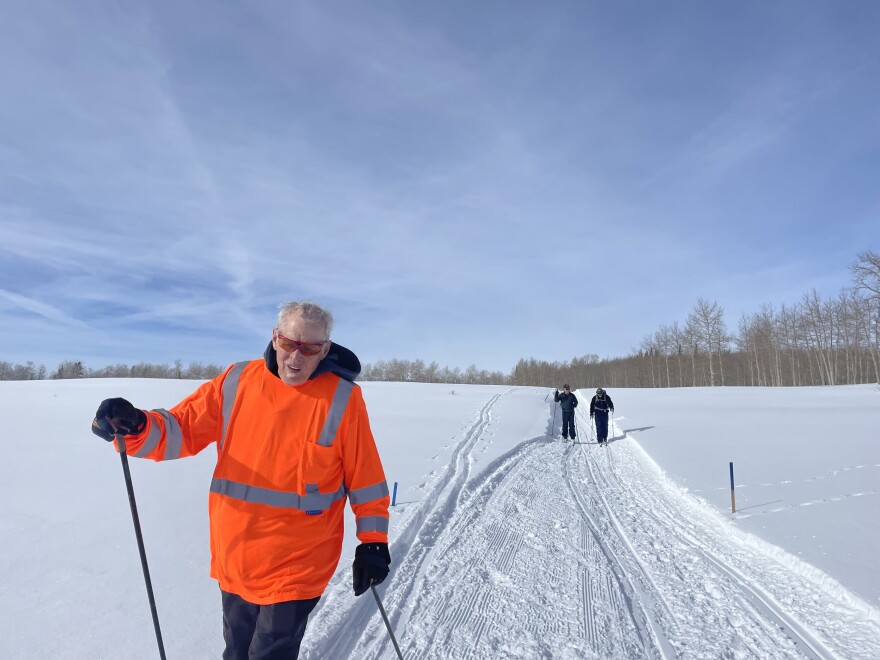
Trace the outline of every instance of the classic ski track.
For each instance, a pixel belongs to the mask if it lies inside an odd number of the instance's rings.
[[[448,521],[459,507],[462,495],[466,487],[471,468],[471,451],[490,422],[490,411],[501,395],[496,393],[480,410],[478,418],[466,433],[463,441],[459,443],[453,453],[451,482],[444,484],[444,478],[438,481],[441,491],[430,511],[425,517],[413,541],[423,538],[428,539],[427,543],[410,542],[406,555],[396,576],[398,580],[404,579],[409,588],[396,592],[395,596],[400,595],[400,602],[406,602],[415,585],[423,576],[437,550],[437,544],[430,541],[448,533]],[[399,624],[401,628],[405,627],[407,619],[402,619]]]
[[[438,539],[437,552],[446,552],[447,561],[426,577],[419,590],[424,596],[413,605],[414,623],[430,632],[414,636],[407,641],[403,656],[416,658],[443,657],[431,654],[437,635],[454,633],[470,624],[468,648],[456,648],[456,658],[481,658],[480,639],[507,604],[500,592],[505,585],[472,589],[472,582],[496,570],[506,581],[518,552],[529,539],[522,534],[522,528],[510,528],[510,522],[522,519],[521,510],[536,510],[540,493],[530,482],[534,474],[540,474],[539,465],[547,467],[548,454],[559,454],[560,448],[539,438],[522,445],[497,468],[488,473],[449,525],[448,532]],[[620,623],[631,620],[625,611],[625,601],[613,577],[600,570],[581,570],[578,576],[552,575],[567,582],[575,601],[576,625],[562,617],[529,623],[524,626],[536,639],[548,634],[569,639],[582,638],[593,651],[603,657],[620,654],[630,657],[639,647],[631,646],[636,629]],[[583,559],[580,566],[595,566],[595,539],[589,530],[580,524],[578,531]],[[469,530],[478,536],[481,529],[484,533],[484,541],[472,555],[457,564],[448,557],[468,554],[467,543],[462,543],[462,535]],[[611,646],[601,635],[596,622],[601,618],[607,626],[615,628]],[[486,526],[477,524],[493,507],[499,517]],[[537,606],[526,601],[521,607],[528,610]],[[555,457],[562,472],[564,456]],[[573,521],[580,519],[571,502]],[[602,616],[597,616],[593,606],[597,601]],[[531,470],[523,470],[532,463]],[[423,612],[437,612],[434,616]]]
[[[394,630],[405,628],[406,620],[400,613],[406,610],[401,604],[406,603],[434,551],[433,539],[444,532],[446,520],[459,505],[459,500],[469,478],[471,465],[470,453],[491,420],[491,410],[502,394],[495,394],[480,408],[474,421],[454,448],[446,469],[423,499],[426,510],[410,519],[403,531],[391,548],[392,554],[404,557],[389,579],[377,588],[385,601],[385,607]],[[304,649],[303,658],[380,657],[386,646],[391,647],[382,620],[378,616],[374,600],[363,595],[343,617],[338,610],[332,615],[335,620],[323,636],[325,643],[315,650]],[[360,638],[354,640],[343,632],[353,626],[364,631]],[[394,588],[387,598],[385,592],[392,583]],[[378,649],[366,650],[378,645]]]
[[[665,618],[674,620],[671,610],[657,588],[635,549],[630,543],[623,530],[601,493],[599,494],[604,510],[610,521],[610,525],[600,524],[590,510],[572,476],[571,463],[575,453],[575,446],[571,445],[566,452],[565,480],[579,508],[583,520],[607,561],[622,592],[626,597],[626,610],[639,636],[644,653],[649,657],[656,654],[664,658],[677,657],[659,622],[654,603],[659,600],[665,612]],[[627,567],[625,560],[619,556],[621,549],[626,551],[637,566],[637,571]],[[607,536],[609,532],[614,533],[620,541],[616,549]]]
[[[511,475],[522,468],[522,454],[530,449],[532,442],[529,446],[506,456],[500,466],[486,474],[479,485],[473,489],[465,504],[459,511],[457,519],[451,520],[432,550],[432,554],[440,554],[457,544],[462,528],[481,516],[481,507],[494,493],[497,487]],[[508,567],[521,542],[508,543],[509,533],[497,524],[489,527],[491,542],[490,547],[501,548],[501,563]],[[452,575],[445,575],[451,566],[441,564],[438,569],[430,567],[422,574],[423,581],[436,581],[444,577],[453,588],[465,578],[467,571],[457,572],[453,570]],[[430,590],[420,589],[411,609],[416,612],[422,608]],[[472,607],[447,615],[440,614],[440,620],[449,622],[456,616],[461,619]],[[472,595],[472,601],[476,601],[482,595],[476,592]],[[433,642],[437,628],[429,638],[428,647]],[[477,560],[473,559],[469,566],[474,566]]]
[[[545,438],[541,436],[524,442],[489,465],[477,481],[467,485],[460,492],[460,505],[454,516],[450,516],[443,531],[430,554],[441,554],[458,544],[459,536],[465,528],[481,517],[486,502],[491,499],[500,485],[522,469],[524,455],[534,450],[535,446],[545,444]],[[511,538],[511,533],[498,522],[488,526],[491,549],[498,549],[498,568],[509,568],[517,551],[522,543],[522,539]],[[472,611],[485,609],[489,593],[474,592],[471,596],[469,607],[456,609],[453,613],[440,615],[440,621],[449,624],[462,620]],[[452,570],[452,575],[445,575],[452,567],[441,563],[439,567],[422,573],[422,581],[447,579],[447,584],[454,587],[464,580],[467,572]],[[422,608],[431,591],[422,586],[411,609],[416,612]],[[516,502],[509,502],[506,506],[508,513],[515,514]],[[435,628],[426,645],[431,646],[438,629]],[[479,559],[475,558],[470,562],[469,567],[474,567]],[[385,649],[385,644],[375,657],[379,657]],[[479,623],[477,639],[484,623]],[[411,651],[412,641],[407,648]],[[427,556],[422,563],[427,563]]]
[[[682,521],[666,513],[661,517],[648,507],[640,506],[638,515],[640,522],[648,518],[654,521],[659,528],[665,531],[667,540],[673,539],[681,545],[685,545],[708,565],[727,578],[725,582],[738,591],[738,601],[746,612],[750,613],[755,620],[764,622],[762,628],[771,633],[781,633],[793,645],[798,654],[815,660],[837,657],[800,623],[797,618],[790,614],[760,587],[729,563],[713,556],[705,544],[699,541],[682,527]],[[605,454],[604,460],[595,450],[589,452],[587,465],[600,493],[608,491],[616,494],[633,491],[622,482],[615,468],[614,452],[608,449],[598,450]],[[633,501],[633,497],[617,497],[619,501]],[[600,467],[601,462],[607,463],[607,470]],[[609,508],[607,500],[602,496],[605,506]],[[780,657],[793,657],[790,652]],[[670,612],[675,610],[667,606]]]
[[[744,601],[751,604],[758,613],[769,617],[780,630],[787,630],[786,634],[804,656],[818,660],[837,657],[834,653],[823,644],[794,616],[790,614],[769,594],[730,563],[714,556],[708,551],[707,546],[681,527],[680,522],[667,514],[664,521],[649,509],[643,512],[654,519],[659,525],[668,529],[673,526],[679,539],[685,541],[706,561],[728,576],[736,587],[740,589],[744,596]],[[612,463],[608,472],[621,489],[627,488],[620,480]]]

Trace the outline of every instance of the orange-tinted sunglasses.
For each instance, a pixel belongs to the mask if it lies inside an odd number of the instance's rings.
[[[297,349],[305,356],[314,356],[320,353],[326,341],[316,343],[302,342],[290,339],[284,336],[275,329],[275,335],[278,346],[289,353],[294,353]]]

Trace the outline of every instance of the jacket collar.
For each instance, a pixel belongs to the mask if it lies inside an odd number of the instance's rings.
[[[327,356],[320,361],[315,371],[311,376],[309,381],[326,372],[333,373],[348,381],[354,382],[361,370],[360,361],[352,351],[337,343],[332,342],[331,348]],[[276,353],[271,339],[263,355],[266,366],[273,375],[279,377]]]

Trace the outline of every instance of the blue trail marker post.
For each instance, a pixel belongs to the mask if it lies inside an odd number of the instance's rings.
[[[730,477],[731,499],[731,509],[732,513],[735,513],[735,504],[734,481],[734,471],[733,462],[730,462],[729,465]]]
[[[396,506],[396,498],[398,487],[398,482],[394,482],[393,488],[393,492],[392,496],[391,507]]]

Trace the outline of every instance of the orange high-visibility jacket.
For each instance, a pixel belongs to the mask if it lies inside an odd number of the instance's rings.
[[[363,542],[388,542],[389,492],[359,386],[326,370],[297,388],[284,384],[270,368],[269,350],[266,359],[234,364],[170,410],[147,411],[147,425],[141,433],[126,440],[128,454],[159,461],[194,455],[215,441],[219,452],[209,494],[211,573],[223,589],[258,605],[318,597],[323,593],[339,562],[342,547],[344,503],[347,495],[357,520],[357,537]]]

